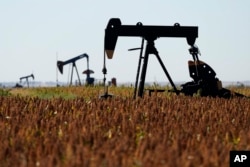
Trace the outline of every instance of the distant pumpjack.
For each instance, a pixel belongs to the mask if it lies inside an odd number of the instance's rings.
[[[70,85],[72,85],[73,74],[73,70],[75,67],[75,71],[76,70],[79,83],[79,85],[81,85],[81,81],[79,75],[76,64],[75,62],[80,59],[86,57],[87,61],[87,70],[85,71],[93,71],[89,69],[89,56],[85,53],[83,54],[82,54],[66,61],[57,61],[57,66],[61,74],[63,74],[63,66],[68,64],[72,63],[72,69],[71,74]],[[94,80],[95,79],[90,77],[91,72],[87,72],[86,74],[87,76],[86,80],[87,84],[93,84]]]
[[[29,87],[29,82],[28,78],[31,78],[29,77],[33,78],[34,81],[34,75],[32,74],[27,76],[21,77],[20,78],[20,84],[24,78],[25,80],[26,78],[27,87]],[[17,85],[18,85],[18,84],[17,83]]]

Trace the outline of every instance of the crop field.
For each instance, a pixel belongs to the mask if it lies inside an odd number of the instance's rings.
[[[114,98],[105,100],[98,97],[103,93],[103,87],[68,87],[46,88],[25,88],[0,91],[0,167],[7,167],[97,167],[203,167],[229,167],[229,155],[231,150],[250,150],[250,98],[237,98],[225,99],[221,98],[177,96],[171,93],[153,93],[150,98],[146,92],[144,98],[132,99],[133,93],[133,87],[109,87],[109,93],[115,94]],[[235,91],[250,96],[250,88],[229,88]]]

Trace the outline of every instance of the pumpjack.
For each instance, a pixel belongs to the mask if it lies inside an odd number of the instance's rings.
[[[25,79],[27,84],[27,87],[29,87],[29,82],[28,78],[33,78],[34,81],[34,76],[32,73],[31,75],[27,75],[27,76],[20,77],[20,83],[21,83],[23,79]],[[16,84],[16,87],[22,87],[22,85],[21,84]]]
[[[86,83],[89,85],[92,85],[94,82],[94,78],[92,78],[91,79],[90,74],[94,72],[93,71],[89,69],[89,56],[86,53],[82,54],[66,61],[57,61],[57,66],[61,74],[63,74],[63,66],[68,64],[72,63],[72,67],[71,74],[70,84],[68,85],[72,85],[73,73],[73,69],[75,68],[77,74],[79,85],[81,85],[81,81],[79,75],[76,64],[76,61],[82,58],[86,58],[87,60],[87,70],[83,72],[87,75],[86,79]]]
[[[178,23],[176,23],[172,26],[163,26],[143,25],[140,21],[135,25],[122,25],[119,18],[111,18],[109,21],[105,30],[104,45],[105,52],[104,52],[104,66],[103,70],[104,78],[107,73],[105,62],[105,54],[106,52],[107,58],[112,60],[117,40],[119,36],[136,37],[142,37],[142,43],[141,48],[135,48],[137,49],[141,49],[138,65],[136,80],[135,85],[134,98],[136,98],[139,74],[140,72],[140,80],[138,94],[139,97],[143,97],[144,91],[144,87],[146,74],[149,55],[151,54],[155,55],[159,62],[161,66],[173,89],[171,92],[175,92],[177,95],[181,93],[185,95],[189,95],[191,96],[196,93],[198,93],[202,96],[222,97],[227,98],[234,96],[244,97],[245,96],[238,93],[231,92],[230,90],[223,88],[220,80],[216,78],[216,74],[212,68],[208,64],[198,59],[199,49],[195,45],[195,41],[198,36],[198,26],[182,26]],[[155,39],[156,40],[161,37],[165,37],[186,38],[187,42],[191,47],[188,52],[193,56],[193,61],[188,61],[189,71],[190,76],[193,80],[193,81],[182,84],[180,90],[176,87],[161,58],[154,44]],[[142,52],[145,39],[147,42],[145,52],[143,57]],[[141,70],[141,62],[143,59],[143,65]]]

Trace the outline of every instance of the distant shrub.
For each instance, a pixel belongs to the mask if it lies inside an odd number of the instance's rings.
[[[9,96],[10,94],[9,90],[1,88],[0,89],[0,96]]]

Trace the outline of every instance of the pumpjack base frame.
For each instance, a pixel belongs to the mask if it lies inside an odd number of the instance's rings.
[[[157,50],[154,45],[154,40],[157,38],[152,38],[154,39],[146,39],[147,41],[146,51],[145,52],[144,57],[139,57],[141,58],[139,59],[143,59],[143,65],[140,77],[140,80],[138,94],[139,97],[143,97],[144,92],[144,88],[146,75],[148,62],[149,56],[150,54],[154,54],[158,60],[163,70],[175,92],[178,94],[179,92],[176,87],[164,64],[160,57],[160,56]],[[140,60],[139,61],[138,68],[140,65]],[[137,89],[137,85],[135,85],[135,89]],[[136,92],[137,91],[133,92],[136,93]],[[136,97],[135,94],[134,97]],[[137,81],[136,82],[137,84]],[[151,93],[150,94],[151,96]]]

